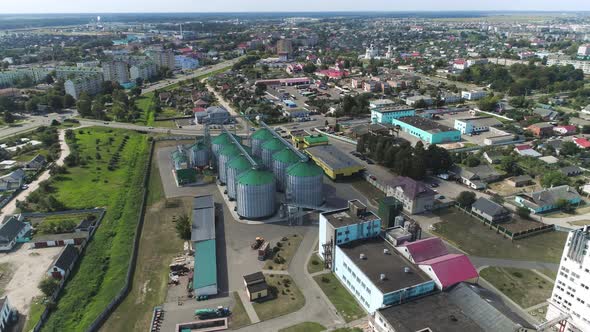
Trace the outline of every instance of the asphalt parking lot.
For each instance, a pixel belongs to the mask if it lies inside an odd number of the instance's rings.
[[[477,117],[472,116],[467,112],[459,112],[455,114],[448,114],[440,115],[440,120],[434,120],[449,127],[454,128],[455,124],[455,120],[460,119],[473,118]],[[470,136],[468,135],[462,135],[462,139],[467,142],[478,145],[483,146],[485,139],[490,137],[497,136],[497,134],[495,134],[490,131],[485,131],[487,132],[482,132],[477,135]]]

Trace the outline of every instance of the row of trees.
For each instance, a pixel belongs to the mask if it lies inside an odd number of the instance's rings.
[[[362,153],[366,153],[377,162],[391,169],[396,173],[403,176],[407,176],[416,179],[421,179],[425,177],[427,173],[438,174],[446,172],[453,164],[452,158],[446,150],[435,145],[430,145],[426,150],[421,142],[418,142],[414,148],[407,142],[398,145],[394,138],[383,136],[378,136],[367,134],[360,137],[357,142],[357,152]]]

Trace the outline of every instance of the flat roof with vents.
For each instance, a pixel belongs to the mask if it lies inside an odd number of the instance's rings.
[[[387,294],[405,288],[418,285],[432,280],[426,274],[399,254],[390,244],[380,237],[356,241],[338,246],[342,251],[373,283],[382,293]],[[381,280],[381,274],[385,274],[385,280]],[[383,249],[387,249],[389,253],[385,254]],[[363,254],[364,259],[361,259],[361,254]]]

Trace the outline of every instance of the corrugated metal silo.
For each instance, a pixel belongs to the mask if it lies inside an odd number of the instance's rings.
[[[233,158],[241,153],[239,147],[234,144],[230,143],[226,145],[219,151],[218,164],[217,171],[218,169],[218,178],[221,183],[224,184],[226,183],[227,179],[226,167],[228,162]]]
[[[269,171],[255,169],[251,169],[241,174],[238,178],[236,187],[237,195],[237,212],[239,216],[249,219],[259,219],[273,216],[276,210],[276,182],[274,174]]]
[[[286,182],[286,192],[288,203],[299,204],[305,206],[320,206],[324,203],[323,184],[323,170],[314,163],[310,161],[306,162],[301,161],[291,166],[287,169]]]
[[[252,168],[252,166],[248,160],[244,155],[240,155],[233,158],[227,163],[226,168],[227,191],[228,197],[232,200],[236,200],[236,186],[239,175],[248,170]]]
[[[274,138],[274,137],[271,132],[267,129],[263,128],[258,130],[251,136],[251,143],[252,153],[254,156],[261,157],[262,145],[265,142],[269,140]]]
[[[203,142],[198,142],[189,147],[190,155],[190,162],[193,167],[203,167],[209,165],[209,152],[207,147]]]
[[[285,148],[284,144],[277,138],[274,138],[267,141],[262,144],[262,151],[261,151],[263,163],[267,169],[272,169],[272,158],[273,154]]]
[[[283,192],[286,187],[286,174],[287,168],[296,163],[300,161],[299,156],[289,148],[284,148],[283,150],[275,153],[272,157],[272,168],[277,180],[277,190]]]

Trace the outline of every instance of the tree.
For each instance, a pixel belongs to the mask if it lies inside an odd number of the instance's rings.
[[[470,156],[466,158],[464,162],[466,166],[470,167],[474,167],[480,165],[481,162],[480,159],[473,155],[470,155]]]
[[[523,206],[518,206],[516,210],[517,215],[524,219],[528,219],[530,216],[531,211],[527,208]]]
[[[310,62],[308,63],[306,63],[303,67],[303,71],[308,74],[314,73],[317,69],[317,66],[314,64]]]
[[[518,175],[520,171],[520,168],[519,168],[515,157],[510,155],[502,158],[500,165],[500,168],[510,175]]]
[[[474,192],[470,191],[462,191],[456,198],[457,203],[461,206],[467,208],[465,207],[470,207],[476,200],[476,195]]]
[[[136,86],[131,89],[131,94],[135,96],[137,96],[141,95],[142,89],[140,87]]]
[[[77,109],[79,113],[82,117],[88,117],[92,115],[92,101],[90,97],[85,93],[82,93],[77,103],[76,102]]]
[[[59,287],[59,283],[56,279],[48,277],[41,280],[41,281],[38,286],[38,287],[46,297],[51,297]]]
[[[568,184],[569,180],[567,176],[560,172],[556,171],[551,171],[547,173],[541,178],[541,185],[546,188]]]
[[[191,236],[191,231],[192,227],[190,218],[186,214],[182,214],[178,219],[176,223],[176,230],[179,237],[183,240],[190,240]]]
[[[64,108],[69,108],[73,107],[76,103],[75,99],[71,96],[71,95],[67,94],[64,96],[63,103]]]
[[[5,123],[13,123],[14,121],[14,117],[12,113],[7,110],[8,111],[5,111],[3,115],[3,119]]]
[[[574,142],[570,141],[565,141],[561,146],[560,151],[560,155],[568,156],[572,156],[577,154],[581,151],[578,147]]]

